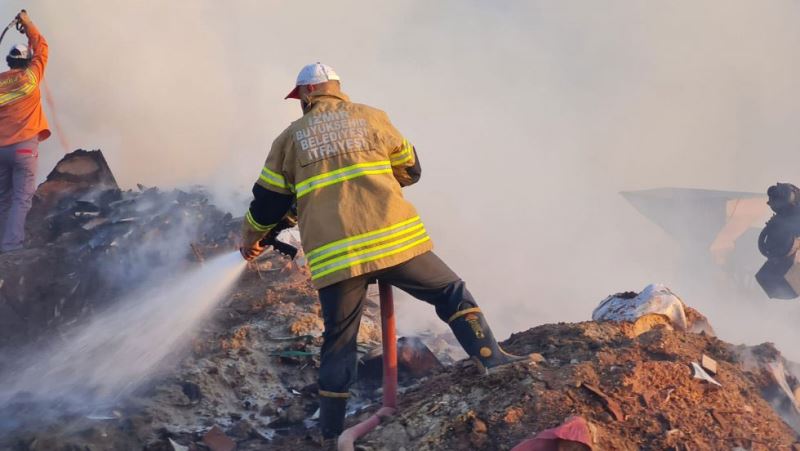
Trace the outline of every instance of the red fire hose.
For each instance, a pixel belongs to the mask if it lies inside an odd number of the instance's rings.
[[[354,451],[354,441],[376,428],[383,419],[394,415],[397,409],[397,382],[398,378],[397,355],[397,343],[392,288],[388,283],[380,281],[379,286],[383,355],[383,406],[376,413],[366,420],[344,431],[338,439],[338,451]]]
[[[44,88],[46,101],[51,113],[50,118],[55,130],[60,144],[64,153],[69,153],[72,149],[64,133],[60,123],[53,96],[47,83],[47,79],[45,77],[42,81],[42,87]]]

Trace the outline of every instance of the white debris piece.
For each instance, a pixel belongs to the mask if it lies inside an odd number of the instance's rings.
[[[265,440],[270,441],[272,441],[275,437],[276,432],[274,429],[267,427],[255,427],[254,429],[259,436]]]
[[[187,451],[189,450],[188,446],[181,445],[177,443],[170,438],[168,440],[174,451]]]
[[[694,372],[693,378],[703,380],[716,385],[721,387],[722,385],[714,379],[696,362],[692,362],[692,365]]]
[[[667,317],[675,328],[685,331],[688,327],[688,323],[684,309],[684,302],[663,284],[650,284],[636,295],[615,294],[604,299],[592,313],[592,319],[596,321],[621,321],[634,322],[640,317],[650,314],[657,314]]]

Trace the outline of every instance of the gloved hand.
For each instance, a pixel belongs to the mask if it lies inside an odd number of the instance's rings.
[[[17,29],[21,31],[24,31],[25,26],[32,22],[30,16],[28,16],[28,12],[23,9],[24,10],[20,11],[16,18],[17,22]]]
[[[258,242],[256,242],[246,247],[243,243],[240,247],[240,252],[245,260],[252,261],[263,253],[266,247],[264,246],[260,246]]]
[[[262,246],[259,242],[267,233],[253,230],[245,219],[242,226],[241,238],[239,248],[242,255],[245,260],[250,261],[256,258],[264,252],[266,246]]]
[[[23,9],[17,14],[16,19],[17,23],[16,28],[19,32],[25,34],[27,25],[31,23],[31,20],[27,12]]]

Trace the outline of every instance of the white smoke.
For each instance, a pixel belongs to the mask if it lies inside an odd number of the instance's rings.
[[[3,3],[0,14],[9,17],[25,6],[52,44],[48,75],[63,125],[74,145],[103,148],[123,184],[173,185],[210,182],[218,193],[248,193],[273,138],[300,113],[297,103],[282,101],[301,65],[320,60],[336,68],[353,100],[386,109],[399,129],[416,145],[424,168],[422,181],[406,193],[418,206],[440,254],[467,281],[500,336],[544,322],[588,319],[597,302],[612,292],[638,289],[652,282],[664,282],[691,305],[699,304],[726,340],[775,340],[785,352],[796,343],[797,303],[779,305],[757,298],[759,314],[689,285],[713,283],[680,258],[679,246],[620,198],[619,191],[674,186],[761,192],[777,180],[798,181],[800,101],[795,75],[800,72],[800,3],[788,0],[765,2],[726,0],[651,2],[616,0],[594,3],[576,0],[484,2],[454,0],[387,2],[350,0],[328,3],[240,0],[223,4],[207,0],[184,0],[168,2],[11,0]],[[60,152],[54,140],[43,145],[43,169],[55,160]],[[231,209],[245,209],[241,198],[233,195]]]

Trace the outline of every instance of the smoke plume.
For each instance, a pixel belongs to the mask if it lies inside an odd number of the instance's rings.
[[[663,282],[705,313],[725,340],[774,341],[795,359],[797,302],[779,304],[764,298],[737,299],[714,291],[708,271],[693,271],[707,263],[686,256],[677,243],[635,211],[618,193],[622,191],[671,186],[762,192],[777,180],[800,182],[797,124],[800,119],[800,92],[797,88],[800,4],[787,0],[764,2],[729,0],[650,2],[618,0],[595,3],[576,1],[437,1],[374,2],[350,0],[328,3],[241,0],[224,4],[207,0],[162,2],[10,0],[0,10],[8,18],[25,6],[50,42],[52,59],[47,73],[62,126],[75,146],[103,149],[122,184],[162,185],[209,184],[232,209],[241,211],[273,138],[301,112],[296,102],[282,101],[301,65],[320,60],[336,68],[351,99],[383,108],[418,150],[424,170],[422,181],[406,193],[420,210],[440,254],[466,280],[500,335],[545,322],[588,319],[597,302],[611,292],[640,289],[651,282]],[[60,151],[54,139],[43,145],[43,168],[55,161]],[[410,327],[407,309],[428,308],[408,299],[400,308],[400,325]]]

